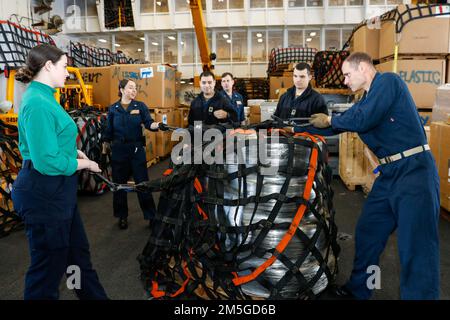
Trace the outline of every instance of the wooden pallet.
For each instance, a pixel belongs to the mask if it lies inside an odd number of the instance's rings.
[[[376,176],[373,171],[377,165],[376,157],[372,154],[368,148],[360,139],[356,133],[347,132],[340,135],[339,150],[339,174],[346,187],[353,192],[360,185],[365,193],[369,193],[376,178]]]
[[[160,162],[160,158],[159,157],[155,157],[155,158],[148,161],[147,162],[147,168],[148,168]]]

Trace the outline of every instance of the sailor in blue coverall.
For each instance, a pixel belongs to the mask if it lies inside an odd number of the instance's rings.
[[[362,140],[379,159],[379,176],[376,180],[364,206],[355,230],[355,255],[353,268],[350,278],[346,284],[336,290],[336,294],[359,299],[370,299],[372,292],[366,282],[372,273],[368,271],[368,267],[379,264],[379,258],[390,235],[397,230],[398,246],[401,266],[400,285],[400,299],[439,299],[439,247],[438,224],[440,207],[439,190],[439,179],[434,159],[429,149],[425,133],[413,100],[406,85],[399,76],[393,73],[377,73],[370,57],[364,53],[354,53],[347,58],[342,67],[346,85],[354,91],[364,89],[365,93],[361,100],[344,113],[331,117],[325,114],[315,114],[310,121],[315,128],[306,127],[306,131],[317,134],[330,135],[346,131],[357,132]],[[296,132],[305,131],[305,128],[295,127]],[[381,286],[383,286],[383,270],[381,270]]]
[[[222,74],[221,83],[223,90],[219,91],[220,94],[230,102],[230,103],[235,109],[237,113],[238,122],[242,124],[243,121],[245,121],[245,115],[244,108],[243,99],[242,95],[235,91],[233,91],[234,82],[234,78],[232,74],[228,72]]]
[[[167,130],[167,126],[161,123],[156,123],[151,117],[147,106],[142,102],[134,100],[136,96],[136,83],[130,79],[120,80],[119,87],[119,95],[121,99],[108,108],[107,125],[103,133],[103,140],[107,143],[111,143],[112,177],[114,182],[121,184],[127,183],[128,178],[132,175],[136,184],[144,181],[148,181],[148,175],[146,162],[145,141],[142,130],[142,126],[149,130],[156,131],[159,129],[163,130]],[[127,195],[126,191],[121,190],[113,193],[113,204],[114,216],[119,218],[119,229],[126,229],[128,226],[128,214]],[[143,212],[145,220],[150,220],[154,217],[156,210],[154,201],[151,193],[137,193],[140,206]]]

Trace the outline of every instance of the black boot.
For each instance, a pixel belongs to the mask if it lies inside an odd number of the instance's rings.
[[[123,230],[128,228],[128,224],[126,216],[125,218],[119,218],[119,222],[118,224],[120,229]]]

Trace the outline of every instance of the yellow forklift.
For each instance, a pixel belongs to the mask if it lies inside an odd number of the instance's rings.
[[[55,99],[67,110],[75,108],[79,109],[85,106],[92,106],[100,109],[100,105],[93,105],[93,89],[92,85],[85,85],[78,68],[72,67],[67,67],[67,69],[74,79],[69,80],[65,87],[57,90],[55,94]],[[0,120],[7,124],[17,126],[18,115],[14,110],[14,83],[16,70],[12,69],[5,72],[5,78],[7,79],[6,88],[6,99],[3,103],[4,106],[10,106],[10,110],[5,113],[0,113]]]

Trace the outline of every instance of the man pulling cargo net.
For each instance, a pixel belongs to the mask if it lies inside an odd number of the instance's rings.
[[[337,271],[337,260],[339,248],[336,242],[336,229],[332,202],[331,171],[327,164],[327,153],[326,146],[321,137],[304,134],[289,135],[283,130],[276,129],[278,122],[268,121],[250,128],[233,130],[226,125],[214,126],[214,138],[202,143],[186,144],[184,140],[176,150],[184,152],[182,162],[180,154],[172,154],[173,168],[166,171],[164,178],[139,184],[129,189],[140,192],[162,191],[158,207],[158,213],[151,228],[149,240],[142,253],[138,258],[145,287],[153,298],[248,299],[313,299],[333,281]],[[201,135],[204,128],[191,127],[190,136]],[[222,157],[225,161],[211,161],[207,157],[209,152],[216,160]]]

